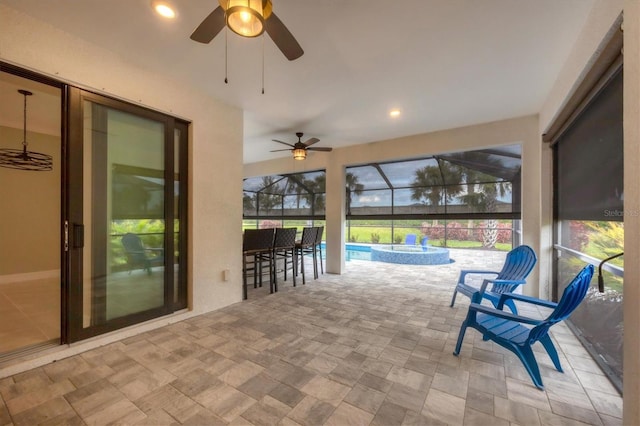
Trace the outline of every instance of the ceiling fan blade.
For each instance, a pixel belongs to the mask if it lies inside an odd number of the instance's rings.
[[[279,149],[277,150],[272,150],[269,152],[276,152],[287,151],[291,151],[291,149]]]
[[[311,148],[307,148],[307,150],[312,151],[317,151],[328,152],[332,151],[332,148],[328,147],[309,147]]]
[[[266,21],[265,26],[266,31],[272,39],[276,45],[282,52],[288,60],[292,61],[303,55],[304,51],[294,37],[278,17],[273,12]]]
[[[308,147],[320,141],[319,139],[315,138],[311,138],[304,142],[304,146],[305,145]]]
[[[294,148],[294,145],[289,143],[278,140],[272,139],[272,141],[286,145],[291,147]]]
[[[204,44],[211,42],[216,35],[225,27],[225,11],[219,6],[211,12],[194,31],[190,37],[193,40]]]

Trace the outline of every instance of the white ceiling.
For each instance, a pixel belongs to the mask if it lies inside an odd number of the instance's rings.
[[[191,41],[188,36],[218,4],[218,0],[172,0],[178,12],[178,18],[169,22],[152,13],[150,0],[0,0],[0,2],[117,53],[130,62],[191,84],[219,99],[244,109],[244,163],[291,155],[287,152],[273,153],[268,151],[284,147],[270,139],[294,142],[296,130],[321,140],[316,146],[340,147],[537,113],[540,109],[584,23],[594,0],[273,0],[273,10],[298,40],[306,54],[294,61],[287,61],[268,36],[264,38],[265,95],[261,94],[263,39],[245,39],[228,32],[228,84],[224,83],[224,31],[207,46]],[[400,118],[392,119],[387,114],[392,107],[402,110]]]

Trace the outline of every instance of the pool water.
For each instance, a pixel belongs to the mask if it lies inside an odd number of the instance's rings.
[[[349,243],[345,245],[345,261],[357,260],[372,261],[372,247],[368,245],[364,245]],[[446,260],[436,261],[427,261],[408,259],[401,259],[397,261],[392,260],[376,259],[379,260],[395,263],[410,264],[443,264],[453,262],[453,259],[449,259],[447,249],[429,247],[429,251],[447,251]],[[419,246],[412,248],[404,246],[385,246],[390,250],[394,250],[400,252],[414,251],[417,253],[421,254],[425,251]],[[326,259],[325,243],[321,243],[322,249],[323,259]]]
[[[349,261],[350,260],[371,260],[371,247],[363,247],[361,248],[357,246],[349,248],[350,244],[345,247],[345,260]]]
[[[354,260],[360,260],[371,261],[371,248],[370,246],[354,244],[345,244],[345,261]],[[327,259],[326,258],[325,242],[321,244],[322,249],[323,259]]]

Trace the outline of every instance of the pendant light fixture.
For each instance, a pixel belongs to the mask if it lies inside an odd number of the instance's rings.
[[[0,148],[0,167],[22,170],[33,171],[51,171],[53,162],[50,155],[45,154],[28,150],[27,135],[27,97],[34,94],[29,91],[21,89],[17,91],[24,96],[24,119],[23,134],[22,149],[18,149]]]

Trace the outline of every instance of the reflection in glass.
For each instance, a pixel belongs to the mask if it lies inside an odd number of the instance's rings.
[[[85,118],[84,149],[84,205],[85,243],[83,292],[84,298],[84,327],[99,325],[111,320],[164,306],[164,272],[165,256],[163,244],[165,231],[164,194],[164,124],[97,104],[85,100],[83,108]]]
[[[615,377],[622,378],[623,308],[624,287],[623,278],[605,270],[603,274],[605,289],[604,293],[598,293],[596,274],[585,300],[570,318],[570,322],[581,337],[589,344],[612,371]],[[565,220],[560,222],[561,245],[589,256],[599,261],[623,251],[624,239],[624,223],[618,222]],[[557,261],[557,271],[558,293],[562,292],[568,282],[585,264],[583,260],[564,253]],[[619,257],[607,263],[620,268],[624,269],[624,257]]]

